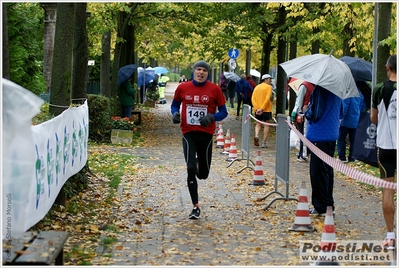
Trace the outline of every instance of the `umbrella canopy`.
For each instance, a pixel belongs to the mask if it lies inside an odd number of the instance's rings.
[[[155,74],[165,74],[169,72],[169,70],[167,68],[163,67],[156,67],[154,68]]]
[[[146,85],[152,80],[154,80],[156,75],[153,69],[148,69],[147,67],[147,69],[139,71],[138,76],[138,85],[140,88],[143,84]],[[144,80],[145,78],[145,82]]]
[[[250,75],[260,78],[261,74],[260,76],[260,72],[254,69],[251,69],[250,71]]]
[[[350,69],[355,81],[372,81],[372,67],[373,69],[372,63],[356,57],[345,56],[341,58],[340,59],[340,60],[347,64]]]
[[[288,77],[294,77],[320,86],[328,90],[342,99],[359,96],[355,81],[348,66],[343,61],[336,59],[333,55],[317,54],[311,54],[313,55],[302,56],[280,64],[286,73]]]
[[[136,71],[137,67],[135,64],[130,64],[122,67],[118,70],[118,74],[117,85],[119,86],[124,82],[130,78],[135,71]]]
[[[224,77],[225,75],[226,79],[236,82],[240,80],[240,77],[236,74],[232,72],[224,72]]]
[[[298,94],[298,91],[300,86],[303,82],[303,80],[295,78],[291,78],[289,82],[288,81],[288,86],[293,89],[296,94]]]

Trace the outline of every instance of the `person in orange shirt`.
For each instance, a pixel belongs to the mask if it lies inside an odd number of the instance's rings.
[[[255,113],[255,118],[260,121],[266,122],[272,118],[272,103],[271,99],[272,93],[272,89],[271,82],[272,78],[270,74],[264,74],[261,79],[262,82],[256,86],[253,92],[251,100],[252,100],[253,110]],[[256,122],[255,130],[254,145],[259,147],[259,133],[261,129],[261,122]],[[263,142],[261,146],[263,148],[267,148],[268,146],[266,142],[269,134],[269,126],[264,124],[263,138]]]

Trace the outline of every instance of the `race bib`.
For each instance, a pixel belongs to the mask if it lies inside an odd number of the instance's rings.
[[[200,125],[200,119],[207,114],[207,108],[205,107],[191,106],[187,106],[186,109],[186,114],[187,124],[192,125]]]

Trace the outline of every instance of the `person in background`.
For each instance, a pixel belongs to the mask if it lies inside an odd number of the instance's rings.
[[[164,75],[165,74],[161,74],[158,80],[158,84],[159,96],[160,99],[159,104],[166,104],[165,93],[167,82],[169,81],[169,77]]]
[[[130,77],[129,79],[123,82],[118,88],[118,94],[121,104],[122,108],[122,112],[121,117],[124,118],[126,117],[129,118],[131,117],[132,109],[134,105],[134,97],[136,93],[130,82]]]
[[[291,121],[297,125],[297,129],[299,130],[301,134],[304,134],[304,129],[306,121],[306,117],[304,115],[309,106],[310,96],[314,89],[315,85],[306,81],[303,81],[301,85],[299,86],[296,101],[293,109],[291,115]],[[308,153],[301,139],[300,142],[299,152],[296,159],[300,162],[308,161]]]
[[[342,100],[342,107],[340,117],[340,121],[339,134],[337,143],[338,159],[342,162],[353,162],[356,160],[352,156],[355,141],[356,129],[357,129],[360,116],[360,103],[361,97],[350,97]],[[346,154],[346,137],[349,136],[349,143],[350,143],[349,147],[348,160]]]
[[[309,107],[305,114],[308,121],[307,125],[306,136],[309,141],[313,143],[316,147],[329,156],[333,157],[335,152],[336,142],[339,133],[339,121],[341,105],[341,99],[329,91],[316,85],[311,95]],[[309,163],[312,192],[311,200],[313,207],[309,211],[311,215],[325,215],[328,206],[332,206],[334,214],[335,212],[333,193],[334,183],[334,172],[333,168],[321,159],[311,150],[310,165]]]
[[[193,81],[180,84],[176,89],[171,106],[172,122],[181,126],[183,151],[187,169],[187,183],[193,207],[192,211],[189,215],[189,219],[200,219],[200,207],[199,203],[197,178],[201,180],[207,179],[209,175],[211,165],[212,155],[213,135],[216,129],[216,125],[215,121],[221,121],[228,116],[226,105],[226,101],[218,85],[208,81],[210,67],[207,62],[201,60],[194,63]]]
[[[184,74],[183,74],[180,79],[179,82],[179,84],[186,82],[188,82],[188,80]]]
[[[253,89],[250,85],[246,80],[246,76],[243,74],[242,73],[240,80],[236,83],[236,87],[235,89],[237,93],[237,113],[236,120],[238,120],[240,115],[241,105],[241,103],[245,104],[249,104],[249,99],[248,92],[250,92],[252,97],[252,93]]]
[[[272,90],[271,81],[272,77],[268,74],[264,74],[261,79],[262,82],[258,85],[255,88],[252,95],[252,102],[254,109],[256,119],[263,122],[267,122],[268,120],[272,119],[272,100],[271,102]],[[261,129],[262,123],[256,122],[255,129],[254,146],[259,146],[259,133]],[[268,146],[266,142],[269,134],[269,125],[264,125],[262,148],[267,148]]]
[[[256,85],[251,75],[247,75],[246,78],[247,82],[249,83],[252,88],[252,90],[250,91],[248,91],[248,99],[249,103],[248,103],[251,107],[251,108],[253,107],[252,102],[252,95],[254,88],[255,90]]]
[[[377,155],[380,172],[380,178],[390,182],[394,182],[397,174],[397,89],[397,61],[396,54],[389,57],[385,66],[388,78],[385,82],[377,84],[373,91],[372,108],[370,118],[372,123],[377,125],[377,140],[376,140],[378,151]],[[395,216],[395,203],[394,199],[395,193],[395,189],[388,189],[382,188],[382,208],[387,230],[387,234],[385,239],[382,244],[383,248],[393,249],[396,244],[396,238],[394,230]]]
[[[228,98],[228,93],[227,89],[228,81],[224,75],[225,74],[221,74],[220,77],[219,85],[226,100],[227,102]]]
[[[228,96],[231,109],[232,108],[234,108],[234,104],[236,92],[235,90],[236,84],[237,83],[231,80],[230,79],[227,86]]]

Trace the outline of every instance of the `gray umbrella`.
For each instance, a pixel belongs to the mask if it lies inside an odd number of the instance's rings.
[[[236,74],[232,72],[224,72],[224,77],[225,75],[226,79],[236,82],[240,80],[240,77]]]
[[[358,90],[354,79],[350,70],[347,64],[331,55],[319,54],[311,54],[313,55],[302,56],[280,64],[286,73],[288,77],[293,77],[299,79],[301,79],[322,87],[336,95],[342,99],[359,96]]]

